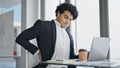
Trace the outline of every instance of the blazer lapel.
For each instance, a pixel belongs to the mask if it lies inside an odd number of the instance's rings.
[[[54,20],[52,20],[52,32],[53,42],[52,40],[53,46],[53,50],[55,48],[56,38],[56,26]]]

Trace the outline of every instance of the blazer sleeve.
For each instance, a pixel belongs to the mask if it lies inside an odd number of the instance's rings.
[[[33,44],[29,42],[30,40],[37,37],[40,33],[40,22],[42,21],[39,20],[38,19],[32,27],[25,30],[18,35],[15,41],[20,45],[27,50],[32,54],[35,54],[38,49],[38,47],[37,47]]]

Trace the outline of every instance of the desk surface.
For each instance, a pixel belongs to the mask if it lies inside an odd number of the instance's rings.
[[[97,61],[92,61],[82,62],[77,59],[72,59],[74,60],[56,60],[44,61],[40,62],[44,64],[48,64],[61,65],[69,65],[82,66],[95,67],[120,67],[120,59],[109,59]]]

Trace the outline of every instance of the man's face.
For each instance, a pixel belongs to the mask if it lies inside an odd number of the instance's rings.
[[[69,26],[73,18],[73,17],[69,11],[64,11],[62,14],[58,13],[57,14],[57,20],[61,25],[62,28],[65,28]]]

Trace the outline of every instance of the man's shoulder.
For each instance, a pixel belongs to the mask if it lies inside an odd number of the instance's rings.
[[[39,19],[35,22],[43,23],[47,23],[54,22],[53,20],[43,20]]]
[[[35,22],[34,27],[36,27],[44,29],[50,29],[51,27],[55,27],[55,25],[54,20],[49,21],[45,20],[41,20],[39,19]]]
[[[44,28],[45,27],[50,27],[55,25],[54,20],[48,21],[50,20],[42,20],[38,19],[35,23],[34,25],[40,26]]]

